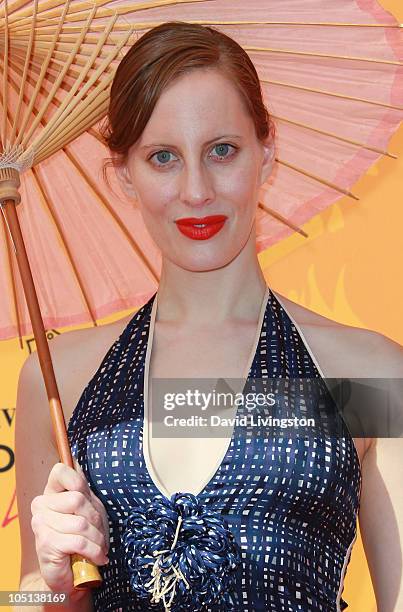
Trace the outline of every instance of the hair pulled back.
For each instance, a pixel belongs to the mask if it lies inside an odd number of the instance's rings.
[[[101,134],[107,147],[114,154],[112,158],[107,158],[103,166],[103,176],[107,183],[106,170],[109,166],[120,166],[126,163],[130,147],[139,139],[149,120],[157,102],[166,86],[185,73],[198,68],[218,68],[232,82],[238,90],[254,123],[257,138],[263,142],[270,135],[274,138],[275,131],[274,126],[263,100],[259,78],[256,70],[248,55],[236,41],[212,27],[178,21],[171,21],[152,28],[134,43],[118,65],[111,88],[107,122],[101,126]]]

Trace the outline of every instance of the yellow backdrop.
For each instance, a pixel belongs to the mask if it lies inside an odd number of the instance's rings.
[[[400,203],[403,190],[403,128],[390,141],[389,151],[398,154],[399,160],[381,159],[355,187],[354,191],[361,199],[354,204],[347,198],[342,199],[304,226],[308,240],[296,234],[260,254],[259,258],[267,280],[274,290],[305,306],[339,322],[378,331],[403,345],[403,327],[400,322],[403,305],[403,285],[397,281],[401,276],[401,229],[403,225],[403,208]],[[19,347],[17,340],[0,342],[0,491],[0,590],[18,590],[20,560],[18,513],[15,498],[14,449],[14,419],[17,383],[20,368],[34,345],[32,338],[25,338],[23,351]],[[343,596],[352,612],[376,612],[376,605],[361,539],[358,537],[348,569]],[[403,5],[400,0],[380,0],[381,4],[395,15],[399,21],[403,21]],[[125,311],[101,321],[106,324],[131,312]],[[68,330],[58,329],[57,334]]]

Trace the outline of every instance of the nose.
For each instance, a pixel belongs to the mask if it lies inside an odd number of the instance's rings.
[[[189,206],[196,207],[201,207],[210,203],[214,200],[215,194],[212,178],[209,174],[208,170],[200,162],[195,162],[190,165],[186,165],[181,173],[180,180],[180,198],[183,203]]]

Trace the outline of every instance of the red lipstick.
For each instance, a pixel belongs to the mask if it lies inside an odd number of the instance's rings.
[[[225,215],[213,215],[199,218],[182,218],[175,221],[180,232],[186,236],[194,240],[205,240],[210,238],[221,230],[227,218]]]

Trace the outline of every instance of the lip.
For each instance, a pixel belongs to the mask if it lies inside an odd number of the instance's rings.
[[[175,221],[180,232],[185,236],[193,240],[207,240],[219,232],[223,227],[228,217],[224,215],[213,215],[209,216],[196,218],[183,218]],[[197,226],[203,224],[202,228]]]
[[[205,217],[195,218],[197,217],[182,218],[175,220],[175,223],[182,226],[193,226],[196,224],[203,224],[207,225],[219,223],[223,222],[227,219],[227,215],[211,215]]]

